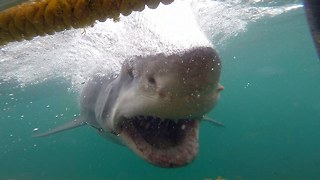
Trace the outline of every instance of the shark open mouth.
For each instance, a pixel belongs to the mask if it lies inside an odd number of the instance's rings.
[[[182,119],[177,120],[169,119],[163,119],[151,116],[136,116],[134,117],[123,120],[120,126],[121,130],[120,136],[126,144],[129,147],[139,155],[151,163],[163,167],[174,167],[186,165],[192,161],[196,156],[198,152],[198,120]]]

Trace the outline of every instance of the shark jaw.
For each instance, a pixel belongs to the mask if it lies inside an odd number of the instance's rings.
[[[124,118],[118,126],[121,132],[119,136],[126,145],[133,151],[141,157],[152,164],[166,168],[177,167],[186,165],[191,162],[198,155],[198,130],[199,122],[198,120],[184,119],[163,119],[151,116],[137,116],[129,118]]]
[[[212,47],[200,47],[189,50],[181,54],[176,54],[168,56],[161,54],[156,56],[144,57],[137,57],[130,61],[125,62],[119,77],[119,81],[127,83],[117,91],[120,94],[114,107],[110,114],[110,121],[106,121],[105,130],[110,130],[116,132],[123,143],[138,155],[147,161],[154,165],[167,168],[185,166],[194,160],[198,153],[198,133],[199,123],[203,116],[211,110],[219,99],[219,93],[221,89],[219,85],[220,65],[220,59]]]

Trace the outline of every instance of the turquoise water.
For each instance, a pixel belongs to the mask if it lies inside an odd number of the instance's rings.
[[[66,121],[79,113],[77,98],[77,93],[69,90],[69,83],[60,79],[54,79],[38,84],[20,88],[16,82],[0,82],[0,179],[197,179],[202,180],[208,178],[214,179],[220,176],[227,179],[320,179],[320,110],[320,64],[316,55],[305,19],[303,9],[300,9],[280,15],[274,18],[265,18],[248,25],[246,32],[230,39],[217,48],[223,62],[222,83],[225,87],[218,105],[210,115],[225,124],[227,128],[216,128],[205,122],[202,123],[200,131],[200,150],[198,158],[191,164],[185,167],[174,169],[165,169],[156,167],[146,163],[126,148],[114,144],[98,136],[92,128],[86,127],[63,133],[51,137],[35,139],[31,137],[33,129],[38,127],[44,130]]]

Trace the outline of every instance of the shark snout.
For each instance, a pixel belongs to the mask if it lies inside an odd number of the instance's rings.
[[[221,65],[220,59],[214,49],[210,47],[199,47],[194,49],[190,50],[179,55],[174,55],[167,57],[164,61],[157,64],[153,78],[154,82],[155,82],[159,85],[157,90],[163,95],[168,93],[174,95],[179,95],[179,97],[188,96],[203,96],[209,95],[214,91],[221,91],[225,88],[219,84]]]
[[[218,84],[217,92],[218,91],[219,92],[224,90],[224,86],[223,86],[220,84]]]

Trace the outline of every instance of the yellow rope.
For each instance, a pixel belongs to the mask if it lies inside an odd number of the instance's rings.
[[[53,34],[57,32],[72,28],[76,28],[85,27],[93,24],[95,20],[104,21],[108,18],[118,19],[120,14],[127,16],[133,11],[142,11],[146,5],[150,8],[156,8],[160,2],[164,4],[169,4],[174,0],[36,0],[18,5],[0,12],[0,45],[2,45],[15,41],[29,40],[37,36],[43,36],[47,34]]]

